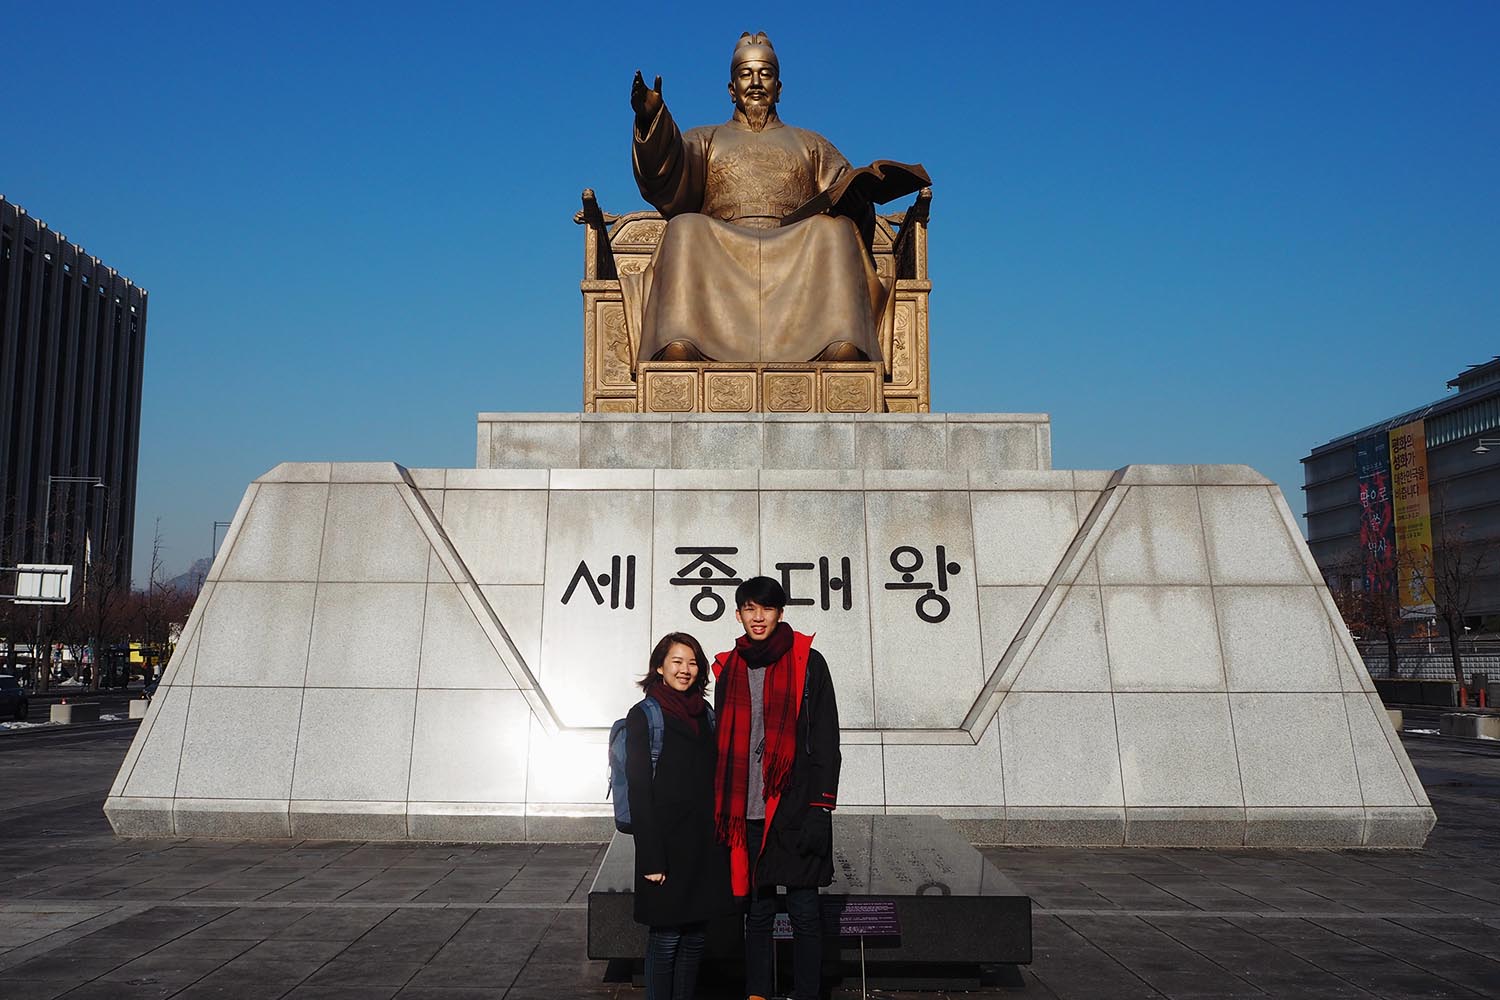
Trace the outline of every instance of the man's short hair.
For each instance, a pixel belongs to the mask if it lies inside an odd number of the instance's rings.
[[[762,607],[783,610],[787,604],[787,595],[782,585],[775,579],[764,576],[758,576],[746,580],[737,587],[735,593],[736,608],[742,608],[748,603],[752,602]]]

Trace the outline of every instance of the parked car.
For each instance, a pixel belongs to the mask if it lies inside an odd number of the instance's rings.
[[[23,720],[27,718],[29,713],[29,704],[28,695],[14,676],[8,675],[0,675],[0,717],[12,716],[17,720]]]

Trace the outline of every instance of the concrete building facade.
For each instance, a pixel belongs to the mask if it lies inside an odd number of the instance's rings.
[[[1421,419],[1424,423],[1428,490],[1434,547],[1441,559],[1444,540],[1455,540],[1472,552],[1484,548],[1490,555],[1472,576],[1465,625],[1477,631],[1500,631],[1500,361],[1500,357],[1472,366],[1448,382],[1448,396],[1340,436],[1315,448],[1303,460],[1308,545],[1326,578],[1348,573],[1361,557],[1361,510],[1357,453],[1360,443]]]
[[[0,565],[43,562],[83,565],[86,546],[92,548],[93,572],[110,571],[128,582],[132,558],[147,305],[146,291],[0,195],[0,424]]]

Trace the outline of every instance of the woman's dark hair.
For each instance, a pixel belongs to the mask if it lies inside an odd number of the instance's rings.
[[[787,603],[787,595],[782,585],[774,579],[766,576],[758,576],[746,580],[737,587],[735,593],[735,604],[737,609],[741,609],[749,602],[753,602],[762,607],[784,610]]]
[[[663,682],[663,677],[658,671],[664,664],[671,647],[678,644],[688,647],[695,657],[699,668],[698,674],[689,689],[689,693],[706,694],[709,681],[710,665],[698,640],[690,634],[681,632],[671,632],[662,637],[654,648],[650,656],[648,671],[638,683],[642,690],[648,692],[655,686]]]

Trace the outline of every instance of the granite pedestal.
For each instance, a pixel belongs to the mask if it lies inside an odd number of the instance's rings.
[[[483,469],[546,468],[804,469],[1041,470],[1051,469],[1050,420],[1046,414],[1000,413],[924,414],[756,413],[733,414],[483,413],[478,415],[476,467]]]
[[[409,469],[390,463],[285,463],[254,481],[242,501],[105,808],[119,834],[462,841],[607,841],[614,830],[602,775],[608,726],[640,696],[634,683],[657,636],[687,629],[711,651],[728,649],[739,632],[730,606],[736,582],[758,573],[782,579],[791,596],[786,620],[815,638],[833,673],[842,728],[841,814],[939,813],[974,844],[1420,846],[1435,817],[1279,488],[1243,465],[1127,466],[1116,471],[1052,470],[1046,416],[892,415],[800,420],[568,415],[481,421],[480,453],[511,468]],[[497,430],[521,441],[542,427],[540,451],[497,446]],[[830,467],[787,467],[821,453]]]
[[[857,982],[860,974],[860,938],[836,935],[837,911],[848,901],[893,903],[900,934],[866,938],[863,959],[873,981],[911,986],[913,981],[978,982],[980,965],[1029,963],[1032,958],[1031,899],[944,820],[934,815],[846,815],[841,812],[834,815],[835,881],[821,892],[825,917],[825,967]],[[639,962],[645,954],[646,928],[633,920],[634,842],[630,835],[615,834],[588,895],[588,957]],[[735,915],[711,924],[706,949],[714,960],[733,962],[743,959],[742,917]]]

